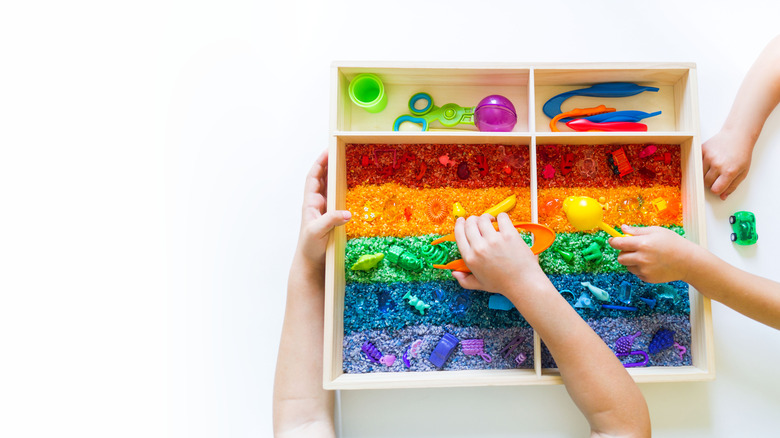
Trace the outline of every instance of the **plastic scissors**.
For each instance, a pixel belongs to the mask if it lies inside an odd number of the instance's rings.
[[[444,127],[452,127],[458,124],[474,124],[474,107],[462,107],[453,103],[449,103],[439,107],[433,105],[433,101],[431,95],[424,92],[413,95],[410,99],[408,105],[411,115],[403,115],[398,117],[395,121],[393,127],[393,131],[398,131],[401,123],[406,122],[416,123],[422,125],[422,131],[427,131],[430,123],[438,120]],[[426,101],[425,107],[421,109],[417,109],[416,104],[422,100]]]
[[[555,240],[556,234],[547,226],[535,223],[527,222],[518,222],[513,224],[515,228],[529,231],[533,236],[533,244],[530,249],[535,256],[549,248]],[[454,270],[464,272],[471,272],[462,259],[456,259],[444,265],[438,265],[434,264],[432,268]],[[432,246],[447,241],[455,241],[455,235],[453,233],[430,242]],[[494,229],[498,230],[498,222],[493,222]]]

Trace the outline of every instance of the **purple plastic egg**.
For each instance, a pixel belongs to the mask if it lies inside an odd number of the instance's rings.
[[[490,95],[481,100],[476,107],[474,120],[475,124],[480,131],[495,132],[508,132],[513,129],[517,121],[517,116],[514,105],[506,97],[499,95]]]

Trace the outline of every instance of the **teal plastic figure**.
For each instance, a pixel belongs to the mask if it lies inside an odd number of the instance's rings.
[[[731,241],[743,246],[756,244],[758,237],[756,230],[755,216],[752,212],[746,211],[739,211],[729,217],[729,223],[731,224],[733,232],[730,237]]]
[[[429,309],[432,305],[427,304],[418,298],[417,296],[411,295],[408,290],[405,295],[401,299],[407,300],[408,304],[415,308],[421,315],[425,316],[425,310]]]
[[[352,265],[351,270],[361,270],[366,271],[371,269],[377,266],[380,261],[384,258],[384,254],[380,253],[374,254],[365,254],[360,257],[355,264]]]
[[[609,293],[602,289],[592,285],[590,282],[581,282],[581,285],[587,287],[596,299],[603,301],[609,301],[610,299]]]
[[[394,245],[389,248],[386,254],[388,261],[399,266],[403,269],[409,270],[415,272],[419,272],[423,270],[425,266],[425,262],[421,260],[414,254],[400,246]]]
[[[589,262],[600,263],[603,258],[603,254],[599,245],[595,241],[582,251],[582,254],[584,259]]]

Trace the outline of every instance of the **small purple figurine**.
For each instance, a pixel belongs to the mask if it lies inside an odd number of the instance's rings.
[[[367,341],[362,345],[361,349],[366,355],[371,362],[379,364],[382,357],[382,354],[371,342]]]
[[[469,355],[478,355],[487,362],[489,363],[492,361],[492,357],[488,354],[484,352],[484,339],[468,339],[462,341],[462,349],[464,354]]]
[[[445,333],[440,340],[436,347],[430,355],[429,360],[438,368],[442,368],[444,364],[451,355],[457,346],[459,341],[453,334]]]

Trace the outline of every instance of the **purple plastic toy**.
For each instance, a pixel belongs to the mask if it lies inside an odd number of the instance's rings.
[[[495,132],[507,132],[512,131],[517,121],[517,116],[514,105],[506,97],[499,95],[490,95],[481,100],[475,108],[474,117],[474,122],[476,126],[480,131]]]
[[[510,341],[504,348],[500,350],[499,354],[501,354],[506,360],[510,361],[514,355],[514,352],[521,348],[522,344],[525,339],[522,335],[518,335]],[[525,361],[526,357],[524,353],[520,352],[514,359],[514,360],[519,366]]]
[[[429,360],[438,368],[442,368],[457,346],[459,341],[453,334],[445,333],[440,340],[438,344],[431,354]]]
[[[489,363],[492,361],[492,357],[484,351],[484,339],[468,339],[462,341],[462,349],[464,354],[469,355],[479,355],[484,360]]]
[[[637,331],[634,335],[624,336],[617,340],[615,346],[615,350],[618,355],[625,355],[630,354],[633,343],[635,339],[641,335],[641,331]]]
[[[367,341],[362,344],[361,349],[367,356],[370,361],[374,363],[380,363],[380,359],[382,358],[382,354],[371,342]]]

